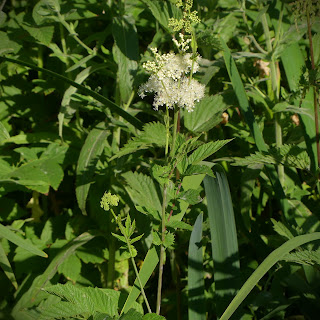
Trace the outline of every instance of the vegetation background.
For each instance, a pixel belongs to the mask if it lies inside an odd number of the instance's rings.
[[[190,114],[181,108],[179,115],[179,131],[176,137],[170,133],[170,141],[176,144],[168,160],[165,154],[167,120],[173,121],[174,113],[152,110],[152,96],[141,99],[137,94],[139,86],[149,78],[141,64],[153,58],[149,48],[156,47],[162,53],[176,50],[171,38],[178,35],[169,26],[170,18],[181,19],[184,7],[177,7],[174,1],[152,0],[28,0],[2,0],[0,6],[0,319],[193,319],[229,319],[235,311],[232,319],[317,319],[320,311],[319,235],[320,203],[319,165],[320,161],[318,110],[319,106],[320,20],[319,1],[251,0],[194,0],[192,10],[197,10],[201,22],[192,26],[201,60],[199,72],[193,77],[205,86],[205,96]],[[121,198],[113,212],[120,220],[99,206],[105,190]],[[159,258],[164,263],[161,300],[157,304]],[[163,202],[166,216],[165,235],[161,230]],[[164,196],[164,185],[171,186],[167,200]],[[153,315],[140,292],[142,286]],[[136,278],[135,265],[140,273],[140,278]],[[160,256],[163,247],[165,259]]]

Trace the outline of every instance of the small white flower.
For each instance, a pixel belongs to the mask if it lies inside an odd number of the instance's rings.
[[[182,108],[186,108],[189,112],[193,111],[195,103],[201,100],[204,95],[204,86],[194,79],[189,79],[188,74],[197,72],[199,68],[199,63],[198,65],[199,56],[192,60],[192,54],[188,53],[183,55],[175,55],[174,53],[170,53],[161,55],[158,53],[156,48],[151,48],[152,51],[155,57],[155,61],[149,61],[143,64],[143,67],[152,74],[147,82],[139,87],[139,94],[141,98],[145,98],[145,93],[155,92],[153,105],[155,110],[158,110],[159,106],[165,105],[169,108],[173,108],[174,104]],[[181,37],[183,41],[183,35]]]

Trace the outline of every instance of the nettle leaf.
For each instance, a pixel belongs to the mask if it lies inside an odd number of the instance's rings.
[[[142,320],[165,320],[165,317],[152,313],[149,313],[145,315],[142,318]]]
[[[320,249],[316,249],[318,250],[301,250],[286,254],[282,259],[288,262],[292,262],[304,265],[320,265]]]
[[[110,160],[135,152],[139,150],[147,149],[153,146],[164,147],[166,143],[166,129],[164,125],[159,122],[152,122],[145,125],[139,135],[135,137],[131,140],[113,156]]]
[[[198,133],[210,130],[217,125],[222,121],[222,113],[229,107],[224,101],[222,95],[216,95],[214,96],[207,96],[202,99],[199,103],[197,103],[196,107],[193,112],[184,112],[184,124],[187,129],[193,132]]]
[[[191,165],[197,164],[201,161],[207,158],[216,152],[221,148],[228,143],[234,139],[229,139],[227,140],[222,140],[214,141],[207,143],[204,144],[197,148],[188,158],[188,164]]]
[[[117,316],[118,314],[117,310],[120,293],[113,290],[102,290],[98,288],[80,288],[68,283],[64,285],[60,284],[44,288],[44,290],[50,294],[58,296],[63,300],[57,304],[43,310],[43,315],[47,315],[50,311],[51,314],[60,309],[60,317],[83,315],[91,316],[96,312],[106,313],[111,316]],[[69,308],[62,309],[60,306],[68,306]],[[65,302],[62,305],[61,302]],[[75,305],[78,308],[74,308]]]
[[[159,198],[155,185],[152,179],[148,176],[141,173],[134,172],[127,172],[122,175],[125,179],[128,185],[126,189],[134,203],[142,207],[149,208],[161,212],[162,207]]]
[[[152,176],[158,181],[160,185],[165,185],[163,184],[168,183],[169,177],[169,175],[171,171],[172,170],[170,166],[161,166],[156,164],[152,166]]]
[[[192,226],[182,221],[179,221],[170,219],[170,220],[166,222],[166,227],[169,228],[175,229],[190,230],[190,232],[193,228]]]
[[[275,148],[271,149],[267,152],[257,152],[251,155],[244,158],[234,157],[235,162],[231,165],[240,166],[250,166],[260,164],[265,164],[263,165],[272,164],[281,164],[285,166],[294,167],[300,169],[309,170],[310,166],[310,159],[306,151],[295,145],[284,145],[280,148]]]
[[[164,246],[164,247],[168,248],[173,249],[173,247],[175,240],[175,236],[174,234],[170,232],[166,232],[163,244]]]
[[[288,228],[282,223],[273,219],[271,219],[272,223],[273,223],[273,227],[275,231],[276,232],[280,235],[289,240],[293,238],[294,238],[294,236]]]
[[[188,176],[202,174],[206,174],[210,176],[214,177],[214,174],[211,168],[206,165],[190,165],[187,170],[184,172],[184,176]]]
[[[189,189],[185,191],[179,193],[179,199],[183,200],[192,205],[194,205],[202,201],[201,197],[200,196],[200,191],[198,190],[193,189]]]

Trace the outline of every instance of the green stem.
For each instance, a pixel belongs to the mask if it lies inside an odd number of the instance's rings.
[[[166,107],[166,114],[165,118],[166,132],[166,140],[165,153],[165,157],[167,161],[167,159],[169,149],[169,145],[170,129],[170,121],[169,110],[167,106]]]
[[[115,220],[118,225],[121,232],[125,238],[127,244],[131,259],[134,269],[135,273],[141,289],[141,292],[145,301],[147,308],[149,313],[152,313],[151,309],[144,290],[137,268],[135,263],[133,254],[131,248],[130,240],[127,235],[126,231],[123,226],[121,222],[121,219],[116,216],[112,208],[110,210],[112,213]]]
[[[318,168],[320,168],[320,153],[319,132],[319,113],[317,97],[317,86],[313,83],[314,104],[315,124],[316,138],[317,154],[318,164]],[[309,40],[310,52],[311,64],[312,70],[315,70],[314,54],[312,37],[311,28],[311,23],[309,14],[308,9],[308,5],[307,8],[307,16],[308,36]]]
[[[114,280],[115,262],[115,240],[113,236],[111,236],[109,248],[109,256],[107,274],[107,287],[111,289],[113,289],[114,285]]]
[[[264,13],[261,17],[262,24],[265,36],[267,49],[271,55],[270,66],[270,73],[272,88],[272,99],[275,105],[279,101],[280,85],[280,77],[278,77],[276,63],[273,56],[272,52],[273,50],[271,41],[270,32],[267,20],[266,13]],[[275,131],[276,145],[279,149],[283,144],[282,137],[282,130],[280,122],[281,114],[275,114]],[[279,164],[277,167],[280,183],[284,186],[285,181],[284,166]]]
[[[173,154],[175,148],[177,132],[177,127],[179,115],[179,109],[176,109],[174,113],[174,123],[173,128],[172,143],[172,147],[170,151],[170,155],[172,158]]]
[[[162,215],[161,220],[162,218],[161,233],[161,238],[162,242],[160,248],[160,254],[159,269],[158,284],[157,293],[157,297],[156,314],[160,315],[161,304],[161,300],[162,280],[163,273],[164,259],[165,249],[163,245],[163,243],[165,239],[165,216],[167,196],[167,184],[164,184],[163,194],[162,211]]]
[[[43,46],[41,45],[39,45],[38,50],[38,67],[43,68]],[[38,71],[38,78],[41,79],[43,78],[43,75],[41,71]]]

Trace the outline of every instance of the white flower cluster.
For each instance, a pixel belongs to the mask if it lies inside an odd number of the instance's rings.
[[[159,106],[165,105],[169,108],[173,108],[174,104],[181,108],[185,108],[189,112],[193,111],[196,102],[200,101],[204,96],[204,86],[194,79],[187,77],[188,74],[197,72],[199,68],[198,62],[199,57],[193,60],[191,54],[177,55],[171,53],[160,55],[154,47],[152,51],[155,57],[155,61],[149,61],[142,66],[152,74],[147,82],[139,87],[139,94],[141,98],[145,98],[145,93],[149,93],[154,92],[155,94],[153,105],[155,110],[158,110]]]

